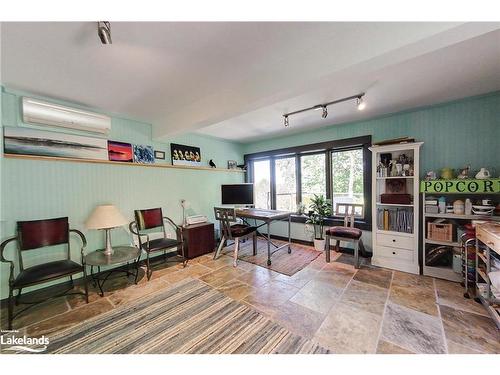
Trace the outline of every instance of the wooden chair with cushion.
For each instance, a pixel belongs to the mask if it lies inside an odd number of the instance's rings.
[[[331,227],[326,230],[326,238],[325,245],[326,261],[330,262],[330,240],[336,240],[336,251],[340,251],[340,242],[342,241],[354,243],[355,268],[359,268],[359,251],[364,249],[361,237],[363,232],[359,229],[354,227],[354,220],[355,216],[363,217],[364,205],[360,204],[343,203],[339,203],[336,205],[335,216],[344,216],[344,226],[337,226]],[[359,214],[355,214],[357,210]]]
[[[151,278],[152,272],[150,261],[150,254],[159,251],[163,251],[165,260],[169,256],[177,256],[181,254],[183,265],[186,266],[187,260],[185,253],[183,237],[181,228],[174,223],[172,219],[163,216],[161,207],[149,209],[135,210],[135,220],[129,224],[129,228],[132,233],[137,236],[139,244],[139,248],[146,252],[146,273],[148,280]],[[171,226],[175,232],[176,238],[167,238],[167,231],[165,225],[165,221]],[[150,239],[150,234],[161,232],[163,237],[155,239]],[[175,249],[174,248],[178,250],[174,253],[167,254],[167,250]]]
[[[14,315],[14,291],[19,290],[15,300],[17,306],[19,303],[23,288],[34,286],[65,277],[70,277],[71,287],[60,294],[54,295],[48,299],[71,294],[84,294],[88,304],[88,292],[85,267],[83,265],[84,250],[87,242],[84,234],[75,229],[69,229],[68,217],[60,218],[30,221],[17,221],[17,235],[0,243],[0,261],[10,264],[8,308],[8,325],[11,330],[14,318],[33,306],[46,301],[47,299],[32,302],[22,301],[29,306]],[[45,248],[58,245],[67,245],[66,259],[53,261],[24,268],[23,256],[35,250]],[[80,264],[71,260],[70,233],[78,234],[82,242]],[[15,262],[5,258],[4,251],[7,245],[12,242],[17,242],[17,254],[19,273],[15,277]],[[83,273],[83,277],[85,292],[67,293],[74,288],[73,274]]]
[[[236,267],[237,263],[240,240],[249,236],[252,235],[253,241],[253,255],[256,255],[257,233],[257,228],[253,226],[237,223],[236,213],[234,208],[214,207],[215,218],[219,221],[222,234],[222,237],[218,247],[214,255],[214,261],[218,257],[226,241],[234,241],[235,246],[233,266]]]

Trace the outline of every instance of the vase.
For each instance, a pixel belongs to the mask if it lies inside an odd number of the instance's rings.
[[[315,250],[320,251],[324,251],[325,247],[325,239],[314,239],[314,246]]]

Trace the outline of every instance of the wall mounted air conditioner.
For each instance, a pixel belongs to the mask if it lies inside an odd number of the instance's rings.
[[[107,116],[64,106],[26,97],[22,97],[22,104],[23,122],[31,124],[42,125],[46,125],[84,131],[103,134],[108,134],[111,127],[111,118]]]

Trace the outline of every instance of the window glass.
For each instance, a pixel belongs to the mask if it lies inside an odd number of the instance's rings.
[[[332,152],[332,201],[335,212],[336,203],[349,203],[364,204],[363,167],[363,153],[362,149],[355,149],[353,150]],[[360,209],[358,207],[357,214]]]
[[[267,209],[271,208],[270,169],[270,160],[264,160],[254,161],[253,165],[254,183],[254,195],[255,199],[254,203],[256,208]]]
[[[326,196],[326,186],[325,153],[320,154],[306,155],[301,155],[301,184],[302,192],[301,201],[306,207],[306,211],[309,209],[310,201],[314,194]]]
[[[286,157],[286,158],[275,159],[275,173],[276,195],[276,209],[296,212],[296,161],[295,157]]]

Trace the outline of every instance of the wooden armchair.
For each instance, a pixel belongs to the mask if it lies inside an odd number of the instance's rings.
[[[85,236],[78,230],[69,228],[68,217],[30,221],[17,221],[17,235],[6,240],[0,244],[0,262],[10,263],[8,310],[8,325],[11,330],[14,318],[33,306],[46,301],[48,299],[31,302],[22,302],[29,306],[14,315],[14,291],[18,290],[15,301],[18,306],[23,288],[45,283],[60,278],[69,277],[71,281],[71,287],[62,293],[49,297],[53,298],[71,294],[84,294],[88,304],[88,292],[85,267],[83,262],[84,250],[87,244]],[[24,268],[23,257],[26,252],[56,245],[67,245],[67,259],[53,261]],[[80,264],[71,260],[70,239],[70,232],[78,235],[82,242]],[[19,274],[15,275],[15,262],[5,258],[4,251],[7,245],[12,242],[17,242]],[[85,293],[78,292],[68,293],[74,286],[72,275],[83,272]]]
[[[159,251],[163,251],[165,259],[170,255],[176,256],[180,254],[185,268],[187,261],[185,255],[185,251],[182,231],[180,227],[175,224],[172,219],[163,216],[161,208],[135,210],[135,221],[129,224],[129,228],[132,233],[137,236],[139,243],[139,248],[146,252],[146,262],[147,274],[148,281],[151,277],[152,273],[150,262],[150,254]],[[165,223],[166,222],[175,230],[176,238],[168,238]],[[162,233],[162,238],[150,239],[150,233]],[[174,248],[178,249],[176,253],[167,254],[166,250]]]

